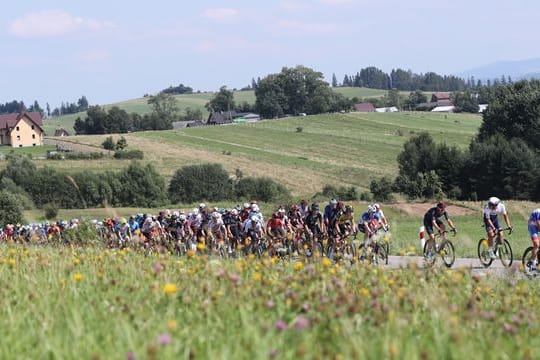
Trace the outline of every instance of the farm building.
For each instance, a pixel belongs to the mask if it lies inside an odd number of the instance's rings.
[[[393,106],[394,107],[388,107],[376,108],[375,111],[378,112],[382,113],[387,112],[397,112],[399,111],[397,107]]]
[[[61,128],[60,129],[56,129],[54,135],[56,137],[63,137],[70,136],[70,135],[65,129]]]
[[[15,147],[40,146],[43,144],[43,136],[44,132],[42,128],[42,115],[38,112],[24,112],[18,113],[0,115],[0,144]]]
[[[369,103],[356,103],[358,104],[354,104],[354,107],[355,111],[360,112],[375,112],[376,110],[373,104]]]

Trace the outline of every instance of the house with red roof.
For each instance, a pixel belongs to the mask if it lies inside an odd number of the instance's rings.
[[[6,114],[0,115],[0,145],[7,145],[13,147],[42,146],[43,140],[44,131],[42,127],[42,115],[38,112],[22,112],[20,113]]]
[[[375,112],[376,110],[373,104],[369,103],[358,103],[353,105],[356,112]]]

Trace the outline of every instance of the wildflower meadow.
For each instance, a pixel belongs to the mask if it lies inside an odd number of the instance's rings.
[[[0,248],[1,309],[0,326],[2,330],[0,358],[183,359],[206,358],[263,359],[312,358],[329,359],[474,358],[536,358],[535,349],[540,348],[539,327],[535,310],[538,301],[537,282],[526,278],[515,268],[496,276],[471,275],[468,269],[423,269],[413,265],[398,270],[372,266],[332,264],[326,257],[307,262],[252,257],[224,260],[193,254],[180,258],[164,254],[145,255],[129,249],[109,250],[92,246],[27,247],[3,244]]]

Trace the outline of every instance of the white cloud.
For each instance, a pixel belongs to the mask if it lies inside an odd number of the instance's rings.
[[[71,15],[66,12],[58,10],[44,10],[46,11],[33,12],[17,18],[10,23],[8,27],[8,32],[14,36],[26,38],[41,37],[50,37],[64,35],[78,30],[85,29],[95,31],[113,27],[112,23],[90,19],[86,19]]]
[[[239,15],[239,11],[237,9],[229,8],[214,8],[212,9],[208,9],[204,11],[203,16],[210,19],[215,20],[228,20],[234,18]]]

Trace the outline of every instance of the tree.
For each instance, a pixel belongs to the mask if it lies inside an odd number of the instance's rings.
[[[14,195],[6,191],[2,190],[0,193],[0,227],[5,228],[6,224],[11,224],[24,223],[23,213],[23,209],[20,203],[18,198]]]
[[[392,197],[393,184],[391,180],[386,177],[383,177],[378,180],[372,180],[370,184],[370,190],[373,195],[373,199],[377,201],[386,202],[384,201],[389,201]]]
[[[508,139],[516,138],[521,139],[529,146],[536,149],[540,149],[540,80],[535,80],[527,81],[523,80],[509,85],[493,87],[489,106],[483,114],[483,120],[479,132],[478,139],[481,141],[497,134],[501,134]]]
[[[461,112],[478,113],[479,108],[476,97],[468,91],[464,92],[455,92],[452,94],[452,98],[456,107],[455,112]]]
[[[78,107],[78,111],[85,111],[88,109],[89,105],[89,103],[87,99],[83,94],[78,100],[77,103]]]
[[[120,136],[122,137],[119,139],[114,147],[115,150],[120,151],[124,150],[127,146],[127,141],[124,136]]]
[[[335,72],[332,76],[332,87],[338,87],[337,76],[336,78]]]
[[[214,95],[211,99],[204,107],[210,112],[231,111],[235,109],[234,93],[226,88],[226,86],[222,86],[219,91],[219,92]]]
[[[157,116],[159,118],[167,120],[172,122],[173,120],[177,118],[178,106],[176,100],[173,95],[161,92],[154,96],[149,96],[147,103],[151,106],[153,115]]]
[[[134,160],[127,169],[120,173],[119,181],[122,186],[122,190],[118,195],[119,202],[124,206],[155,207],[164,205],[167,201],[167,196],[165,190],[165,180],[155,169],[150,163],[144,166]]]
[[[101,145],[105,150],[109,150],[110,151],[115,149],[115,144],[113,139],[112,136],[109,136],[103,141]]]

